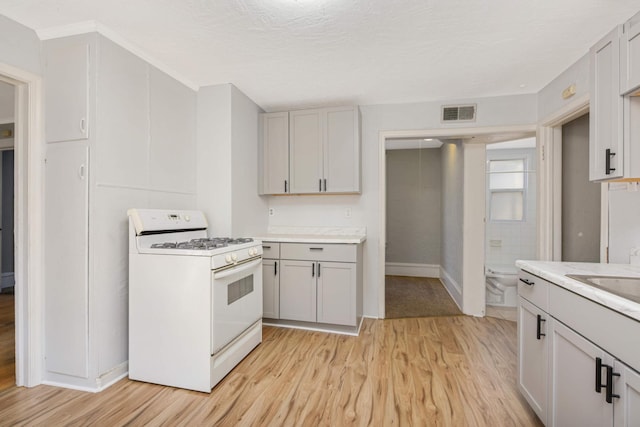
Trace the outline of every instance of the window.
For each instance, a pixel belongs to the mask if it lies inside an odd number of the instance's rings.
[[[489,160],[489,179],[490,203],[490,221],[522,221],[524,214],[525,168],[525,159],[511,159],[507,160]]]

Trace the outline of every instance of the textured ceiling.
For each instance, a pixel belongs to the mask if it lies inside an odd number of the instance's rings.
[[[415,102],[537,92],[588,51],[590,46],[615,26],[640,11],[640,0],[234,0],[0,0],[0,13],[38,31],[93,20],[111,30],[169,69],[198,86],[231,82],[266,110],[334,104],[370,104]]]

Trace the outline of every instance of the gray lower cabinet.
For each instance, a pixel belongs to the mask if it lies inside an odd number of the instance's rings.
[[[362,250],[360,244],[327,244],[281,243],[279,247],[279,259],[269,259],[266,250],[263,261],[263,317],[295,322],[308,322],[353,327],[357,327],[362,316]],[[268,246],[270,251],[277,243],[264,242],[263,249]]]
[[[280,249],[280,244],[276,242],[264,242],[262,246],[263,252],[263,318],[276,319],[280,319],[280,263],[279,259]]]
[[[596,427],[617,426],[640,426],[640,374],[636,370],[640,365],[640,347],[635,339],[628,339],[640,335],[640,323],[632,319],[525,271],[520,271],[518,315],[518,382],[520,391],[546,426],[592,426]]]

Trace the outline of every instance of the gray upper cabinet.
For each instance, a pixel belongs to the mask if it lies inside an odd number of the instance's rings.
[[[361,174],[360,157],[360,115],[358,107],[348,106],[275,113],[266,113],[261,115],[261,180],[260,194],[280,194],[357,193],[361,192],[360,179]],[[284,130],[285,124],[289,129]]]
[[[595,181],[622,177],[624,172],[623,167],[624,163],[623,140],[623,99],[619,94],[620,80],[619,68],[620,64],[620,37],[622,33],[622,26],[618,26],[594,46],[590,49],[591,69],[590,129],[590,150],[589,154],[590,170],[590,180]]]
[[[634,92],[640,89],[640,13],[637,14],[624,24],[624,32],[621,39],[620,50],[620,94],[623,95]]]
[[[45,107],[47,112],[46,129],[46,142],[69,141],[87,139],[89,135],[89,93],[90,89],[89,78],[92,42],[94,39],[90,36],[64,38],[46,41],[45,58],[45,71],[44,76],[46,91]]]
[[[279,112],[277,113],[264,113],[260,115],[261,154],[260,159],[261,163],[260,166],[262,181],[259,194],[285,194],[290,192],[289,179],[289,112]]]

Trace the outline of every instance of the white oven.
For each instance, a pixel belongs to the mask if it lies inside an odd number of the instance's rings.
[[[229,267],[225,267],[212,271],[212,303],[213,309],[212,322],[211,354],[216,354],[248,328],[262,318],[262,268],[261,257],[257,256]]]
[[[262,341],[262,244],[250,238],[216,238],[207,236],[207,222],[201,211],[181,211],[130,209],[129,216],[129,375],[131,379],[208,392],[250,352]]]

